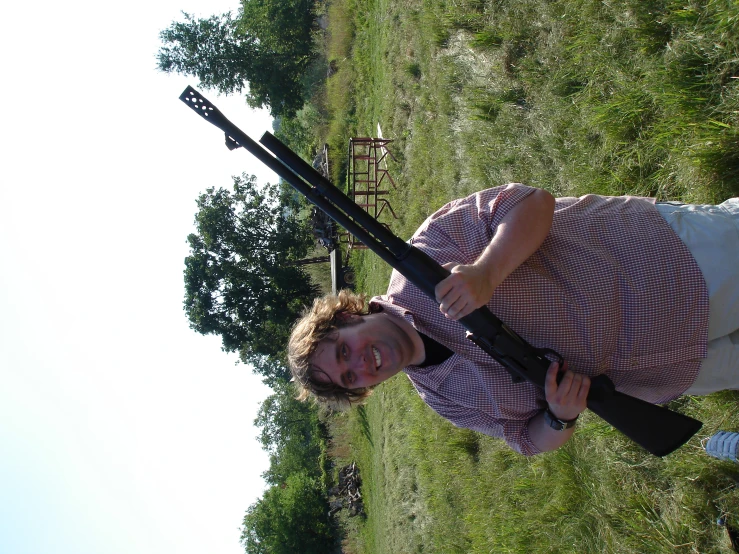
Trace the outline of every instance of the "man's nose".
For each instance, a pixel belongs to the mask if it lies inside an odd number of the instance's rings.
[[[351,366],[353,370],[358,371],[366,371],[368,363],[365,354],[358,354],[352,358],[351,362]]]

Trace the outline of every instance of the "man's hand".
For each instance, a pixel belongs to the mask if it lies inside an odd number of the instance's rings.
[[[574,419],[587,408],[586,402],[590,386],[590,378],[585,375],[575,373],[567,369],[567,362],[563,364],[564,375],[558,384],[557,377],[561,369],[557,362],[552,362],[547,372],[545,383],[545,396],[551,412],[560,420],[570,420]]]
[[[476,309],[486,304],[492,296],[495,286],[492,280],[484,269],[474,264],[466,265],[451,262],[443,265],[445,268],[451,271],[451,275],[436,285],[435,292],[436,300],[440,305],[441,312],[449,319],[457,320],[469,314]]]
[[[557,382],[557,377],[560,371],[559,363],[552,362],[548,370],[545,381],[545,395],[551,412],[560,420],[573,420],[586,408],[586,400],[590,385],[590,377],[574,373],[568,370],[564,363],[564,374],[559,384]],[[552,451],[558,448],[568,441],[573,434],[576,427],[571,427],[562,431],[558,431],[551,428],[544,417],[544,411],[541,411],[529,421],[528,428],[530,437],[534,445],[542,452]]]
[[[453,273],[435,287],[435,296],[441,311],[448,319],[456,320],[469,314],[476,309],[488,303],[497,287],[541,246],[551,228],[555,204],[554,197],[546,191],[537,189],[509,210],[501,220],[494,232],[492,239],[474,263],[470,265],[448,263],[443,266]]]

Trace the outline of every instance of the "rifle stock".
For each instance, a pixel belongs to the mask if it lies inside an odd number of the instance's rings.
[[[591,385],[587,403],[589,409],[653,455],[661,457],[671,453],[684,444],[701,429],[702,423],[695,419],[662,406],[658,406],[614,390],[611,385],[610,389],[602,390]]]
[[[225,133],[227,146],[231,149],[244,147],[315,205],[321,209],[435,301],[434,288],[450,273],[428,255],[397,237],[358,206],[353,201],[267,131],[260,140],[275,156],[273,156],[234,125],[214,106],[192,87],[187,87],[179,98],[196,112]],[[652,454],[662,456],[671,453],[690,439],[703,426],[700,421],[616,391],[610,379],[603,374],[592,379],[587,403],[588,408]],[[515,381],[528,380],[543,389],[547,370],[550,362],[545,354],[552,354],[561,359],[558,353],[535,348],[518,335],[484,307],[459,320],[468,331],[467,336],[506,369]]]

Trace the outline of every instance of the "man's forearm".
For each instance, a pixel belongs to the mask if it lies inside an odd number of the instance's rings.
[[[470,265],[458,264],[451,262],[443,266],[451,271],[451,275],[438,284],[435,291],[441,312],[448,318],[455,320],[465,316],[489,301],[495,290],[503,281],[509,275],[536,251],[546,239],[552,224],[555,201],[551,194],[539,188],[516,205],[503,217],[495,232],[492,240],[474,263]]]
[[[496,287],[534,253],[541,245],[546,238],[551,228],[555,204],[555,199],[550,193],[542,189],[538,189],[518,204],[506,215],[498,226],[492,240],[479,257],[474,265],[484,270]]]

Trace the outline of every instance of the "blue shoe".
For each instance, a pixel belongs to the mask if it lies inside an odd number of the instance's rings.
[[[729,461],[739,462],[738,458],[739,454],[739,433],[735,432],[719,431],[711,437],[705,445],[706,454],[718,459]]]

